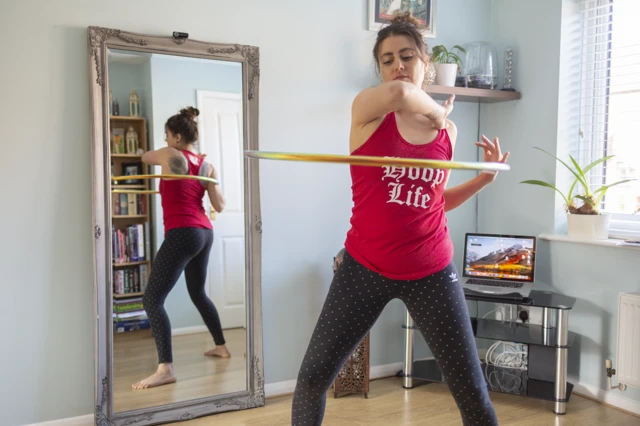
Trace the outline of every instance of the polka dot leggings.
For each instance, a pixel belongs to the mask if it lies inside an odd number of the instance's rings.
[[[205,286],[209,255],[213,240],[213,231],[205,228],[175,228],[168,231],[152,265],[152,269],[143,299],[143,305],[149,319],[158,352],[159,363],[172,363],[171,325],[164,307],[166,298],[184,270],[188,292],[191,299],[198,310],[213,338],[216,345],[221,345],[225,344],[222,328],[218,313],[214,305],[205,293]]]
[[[441,271],[428,277],[414,281],[399,281],[389,279],[362,266],[345,251],[344,259],[336,272],[301,366],[293,399],[292,412],[292,426],[318,426],[322,424],[327,392],[346,360],[371,328],[388,302],[396,298],[403,301],[430,348],[456,402],[465,426],[491,426],[498,425],[479,360],[466,303],[455,265],[451,264]]]

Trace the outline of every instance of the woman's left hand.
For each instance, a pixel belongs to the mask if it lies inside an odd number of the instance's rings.
[[[484,152],[483,162],[491,162],[506,163],[507,160],[510,154],[509,152],[502,154],[498,139],[497,137],[492,141],[483,135],[481,142],[475,142],[476,146],[483,148]],[[485,171],[481,172],[487,177],[491,177],[491,181],[495,180],[497,176],[498,172],[496,171]]]

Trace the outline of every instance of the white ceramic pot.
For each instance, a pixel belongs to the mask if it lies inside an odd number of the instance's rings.
[[[606,214],[592,215],[567,214],[568,226],[568,236],[573,238],[592,239],[608,239],[610,220],[610,215]]]
[[[453,87],[455,86],[456,77],[457,73],[457,64],[446,64],[436,63],[435,66],[436,75],[435,78],[435,84],[437,85]]]

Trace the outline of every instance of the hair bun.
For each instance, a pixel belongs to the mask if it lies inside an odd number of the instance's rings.
[[[180,114],[194,121],[196,117],[199,116],[200,111],[196,108],[190,106],[186,108],[185,108],[180,111]]]
[[[420,21],[413,17],[410,12],[401,12],[403,13],[399,13],[391,20],[392,24],[411,25],[416,27],[420,27]]]

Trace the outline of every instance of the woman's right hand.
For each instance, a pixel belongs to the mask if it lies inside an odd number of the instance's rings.
[[[442,129],[446,128],[446,119],[453,109],[453,102],[455,98],[455,95],[451,95],[448,99],[444,101],[441,107],[442,109],[436,112],[434,112],[433,117],[427,116],[433,121],[434,125],[437,129]]]

